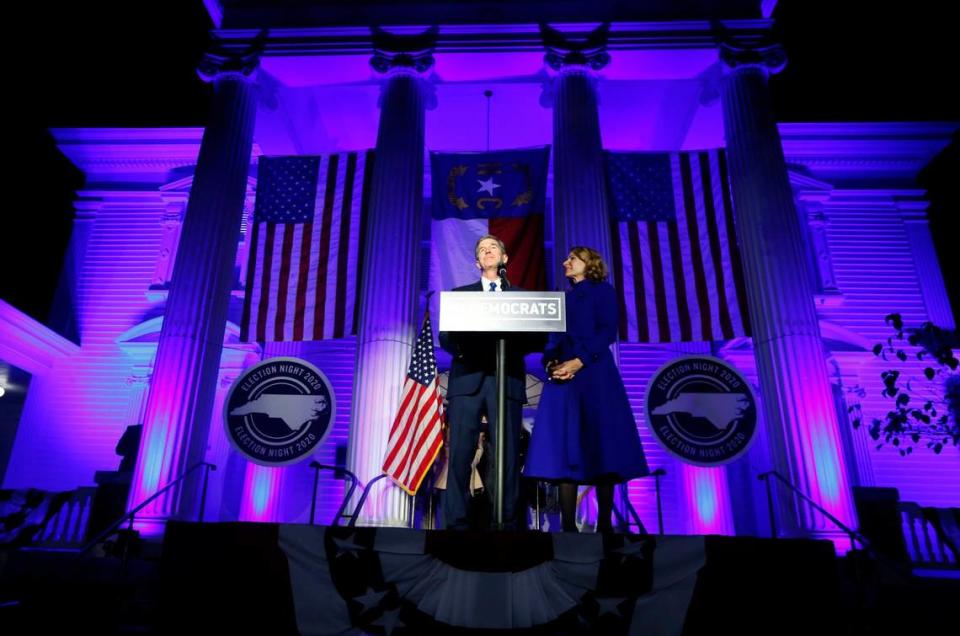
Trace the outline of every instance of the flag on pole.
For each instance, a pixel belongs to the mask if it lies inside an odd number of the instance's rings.
[[[372,164],[372,151],[313,156],[265,157],[259,158],[257,190],[253,223],[250,232],[246,288],[241,327],[241,340],[258,342],[315,340],[344,337],[355,333],[357,313],[356,295],[359,285],[363,225]]]
[[[433,342],[433,333],[428,310],[424,317],[420,332],[415,342],[406,380],[403,387],[399,410],[391,428],[383,471],[408,493],[415,494],[435,459],[442,445],[442,400],[439,389],[439,382]]]
[[[725,155],[721,149],[686,153],[606,153],[606,167],[611,209],[613,270],[620,303],[620,338],[633,342],[668,342],[724,340],[751,335],[742,265],[735,231]]]
[[[430,289],[447,290],[479,280],[481,273],[475,268],[473,256],[475,244],[483,235],[492,234],[504,241],[508,253],[507,277],[514,285],[530,290],[545,290],[544,219],[549,148],[471,153],[430,153],[432,206]]]

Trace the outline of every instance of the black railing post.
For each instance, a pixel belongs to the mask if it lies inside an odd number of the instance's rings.
[[[765,485],[768,507],[768,513],[771,532],[771,538],[777,538],[777,530],[772,487],[769,478],[769,473],[764,473],[758,477],[765,483]]]
[[[205,508],[208,488],[209,474],[212,470],[216,470],[216,466],[209,463],[204,463],[204,470],[199,516],[199,522],[203,524],[205,515]]]
[[[541,485],[544,483],[537,480],[535,488],[535,511],[534,530],[541,531],[540,510],[540,493]]]
[[[660,478],[667,473],[663,468],[658,468],[652,473],[655,478],[655,486],[657,510],[658,530],[659,535],[663,535],[664,533],[663,513]]]
[[[315,519],[317,494],[319,485],[320,471],[322,467],[317,461],[312,461],[309,466],[314,469],[315,473],[313,483],[311,498],[311,504],[309,522],[310,525],[315,525]]]

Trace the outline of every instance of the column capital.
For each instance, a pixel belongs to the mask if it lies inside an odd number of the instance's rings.
[[[583,38],[574,38],[555,29],[546,24],[540,24],[540,31],[546,53],[544,59],[548,68],[559,73],[572,72],[593,73],[603,68],[610,62],[610,56],[606,49],[609,33],[609,23],[604,23],[592,31]]]
[[[232,76],[239,79],[251,79],[259,64],[259,58],[262,53],[265,41],[265,35],[263,33],[244,48],[237,48],[233,46],[229,46],[223,41],[218,39],[214,41],[209,51],[205,53],[197,68],[198,75],[206,82],[210,82],[225,76]]]
[[[721,43],[719,51],[720,60],[731,70],[736,70],[753,67],[762,69],[768,76],[778,73],[786,66],[787,60],[786,53],[781,45],[777,44],[755,47],[741,47],[726,43]]]
[[[412,35],[397,35],[376,27],[371,29],[374,54],[370,61],[371,67],[378,73],[389,76],[395,74],[410,74],[423,77],[434,65],[433,53],[438,31],[435,26],[421,33]]]

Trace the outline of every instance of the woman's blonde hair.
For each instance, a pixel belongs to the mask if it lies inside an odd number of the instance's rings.
[[[585,278],[594,281],[601,281],[607,278],[608,274],[608,268],[601,255],[595,250],[591,248],[582,246],[575,246],[570,249],[570,253],[575,255],[586,264],[585,273]]]

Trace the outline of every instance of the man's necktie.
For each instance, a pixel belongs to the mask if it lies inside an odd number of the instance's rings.
[[[492,292],[496,292],[497,290],[497,285],[495,282],[491,281],[489,283],[489,291]]]

